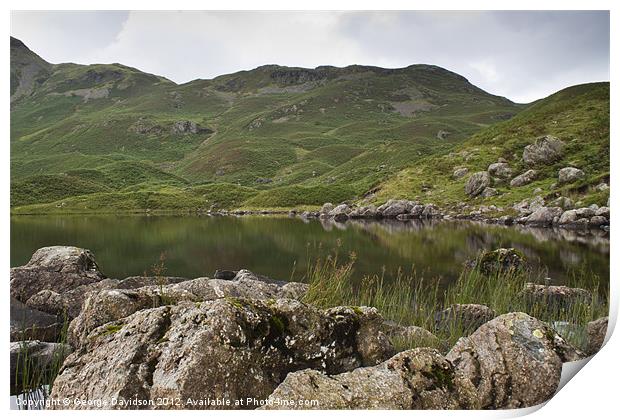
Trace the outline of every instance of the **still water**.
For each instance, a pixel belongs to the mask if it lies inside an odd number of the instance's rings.
[[[514,247],[522,251],[534,267],[547,270],[552,282],[560,284],[576,270],[585,270],[604,283],[609,282],[609,235],[601,231],[591,234],[549,229],[531,229],[450,222],[349,222],[341,224],[316,220],[306,221],[295,218],[275,217],[107,216],[15,216],[11,218],[11,266],[24,265],[37,248],[53,245],[71,245],[90,249],[94,253],[102,271],[109,277],[118,278],[149,273],[162,254],[165,258],[166,274],[190,278],[212,275],[216,269],[247,269],[273,278],[285,280],[301,280],[306,272],[308,262],[337,249],[342,259],[353,253],[357,256],[355,275],[357,279],[369,274],[383,274],[389,279],[402,269],[445,284],[454,281],[466,260],[474,258],[480,250],[502,247]]]

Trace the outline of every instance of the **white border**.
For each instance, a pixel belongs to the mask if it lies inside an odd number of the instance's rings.
[[[52,2],[40,0],[18,1],[8,0],[1,24],[8,35],[10,24],[10,10],[46,10],[50,9],[69,10],[123,10],[127,9],[164,10],[259,10],[497,10],[611,10],[611,74],[618,70],[618,11],[620,2],[603,0],[578,1],[574,0],[555,1],[543,0],[500,1],[482,0],[464,2],[443,0],[427,1],[385,0],[378,2],[366,0],[348,1],[342,0],[316,0],[299,3],[283,0],[257,1],[245,0],[212,1],[178,0],[171,2],[156,0],[142,2],[131,0],[109,0],[105,2],[87,3],[74,0],[59,0]],[[541,409],[476,412],[457,411],[425,412],[396,411],[384,412],[354,412],[356,417],[382,417],[388,415],[395,418],[444,418],[448,417],[473,419],[515,417],[534,411],[530,418],[539,419],[554,417],[569,419],[610,418],[617,405],[617,385],[620,369],[616,354],[620,354],[620,343],[617,336],[611,338],[604,348],[578,373],[577,378],[570,381]],[[0,144],[4,163],[0,168],[3,181],[1,199],[2,220],[0,226],[3,243],[0,255],[0,261],[5,277],[3,296],[8,300],[9,292],[8,278],[9,266],[9,154],[9,95],[9,44],[7,36],[4,43],[4,53],[2,57],[5,73],[1,96],[5,98],[2,119],[3,137]],[[86,415],[95,418],[142,415],[134,412],[23,412],[11,411],[10,415],[15,417],[40,416],[47,418],[82,418]],[[262,419],[290,416],[292,412],[226,412],[212,413],[182,411],[175,412],[174,416],[190,417],[214,415],[218,417],[239,418],[249,416]],[[611,85],[612,104],[611,119],[612,129],[611,148],[612,166],[616,166],[618,155],[617,141],[618,115],[616,103],[618,99],[618,88],[614,81]],[[618,253],[613,245],[611,251],[611,324],[615,325],[618,309],[618,285],[614,283],[618,273]],[[5,373],[3,382],[5,389],[3,395],[8,396],[8,357],[0,358]],[[336,412],[321,412],[320,417],[333,418],[352,414]],[[297,418],[314,418],[318,412],[294,412]],[[611,171],[611,188],[620,185],[617,172]],[[5,301],[3,325],[8,325],[8,306]],[[3,338],[4,349],[8,349],[9,338],[6,329]],[[618,202],[613,193],[611,207],[613,214]],[[170,413],[147,413],[151,417],[169,416]],[[9,397],[4,397],[5,410],[8,410]],[[611,237],[614,244],[616,235],[612,229]]]

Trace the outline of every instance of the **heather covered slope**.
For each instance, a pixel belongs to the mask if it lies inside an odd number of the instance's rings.
[[[385,69],[367,66],[296,68],[269,65],[208,80],[197,80],[182,85],[120,64],[49,64],[19,41],[11,38],[11,204],[15,212],[69,212],[167,210],[190,210],[245,207],[266,208],[320,205],[324,202],[419,194],[420,180],[407,181],[407,174],[464,147],[493,147],[484,133],[507,126],[503,122],[526,107],[483,91],[455,73],[432,65],[415,65],[400,69]],[[583,118],[588,119],[588,110],[583,109]],[[377,196],[367,194],[380,188]],[[518,141],[528,142],[526,135]]]

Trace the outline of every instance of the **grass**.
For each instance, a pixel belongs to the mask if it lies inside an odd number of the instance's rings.
[[[51,357],[51,361],[44,367],[32,356],[25,337],[20,342],[20,348],[17,358],[15,375],[12,379],[16,388],[22,390],[18,396],[20,401],[20,408],[27,409],[31,407],[41,408],[51,393],[54,381],[60,370],[66,356],[63,352],[63,347],[67,342],[67,334],[69,323],[66,314],[63,315],[63,325],[58,342],[62,345],[55,350]]]
[[[403,326],[413,325],[424,328],[436,335],[443,347],[453,345],[458,339],[466,334],[462,325],[457,322],[448,324],[448,328],[437,329],[434,314],[454,304],[484,304],[499,314],[511,312],[525,312],[546,322],[561,321],[584,328],[588,322],[608,315],[609,288],[592,281],[589,273],[575,272],[568,284],[572,287],[588,288],[592,294],[591,301],[560,307],[543,302],[532,304],[521,292],[527,282],[544,283],[545,272],[533,273],[526,270],[505,270],[486,275],[475,269],[464,269],[456,282],[447,286],[446,290],[439,290],[437,281],[429,282],[413,273],[406,276],[401,270],[395,280],[387,283],[382,275],[366,276],[360,284],[353,284],[352,277],[356,260],[355,255],[350,255],[341,263],[337,251],[309,265],[306,280],[310,287],[304,298],[304,302],[324,308],[336,306],[368,306],[377,308],[384,318]],[[398,350],[437,344],[426,339],[397,337],[393,343]],[[564,338],[579,349],[584,347],[583,336],[570,334]]]

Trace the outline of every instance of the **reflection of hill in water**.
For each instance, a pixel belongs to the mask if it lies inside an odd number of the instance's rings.
[[[211,276],[216,269],[234,269],[245,268],[279,279],[302,279],[307,269],[307,264],[337,248],[341,259],[346,259],[351,252],[357,255],[355,277],[360,280],[364,275],[384,273],[387,280],[397,275],[399,268],[407,272],[413,270],[426,280],[439,279],[444,284],[453,281],[461,271],[464,262],[476,256],[480,250],[502,247],[514,247],[524,252],[534,267],[546,269],[554,283],[563,283],[572,271],[582,269],[595,274],[605,281],[609,280],[609,233],[598,231],[588,234],[584,232],[549,229],[535,229],[461,222],[423,221],[386,221],[382,222],[350,221],[345,224],[314,220],[308,221],[285,217],[199,217],[155,216],[151,217],[129,216],[39,216],[33,217],[12,217],[11,222],[11,266],[23,265],[38,247],[53,245],[75,245],[91,249],[108,276],[121,278],[148,272],[163,251],[166,255],[166,274],[188,277]]]

